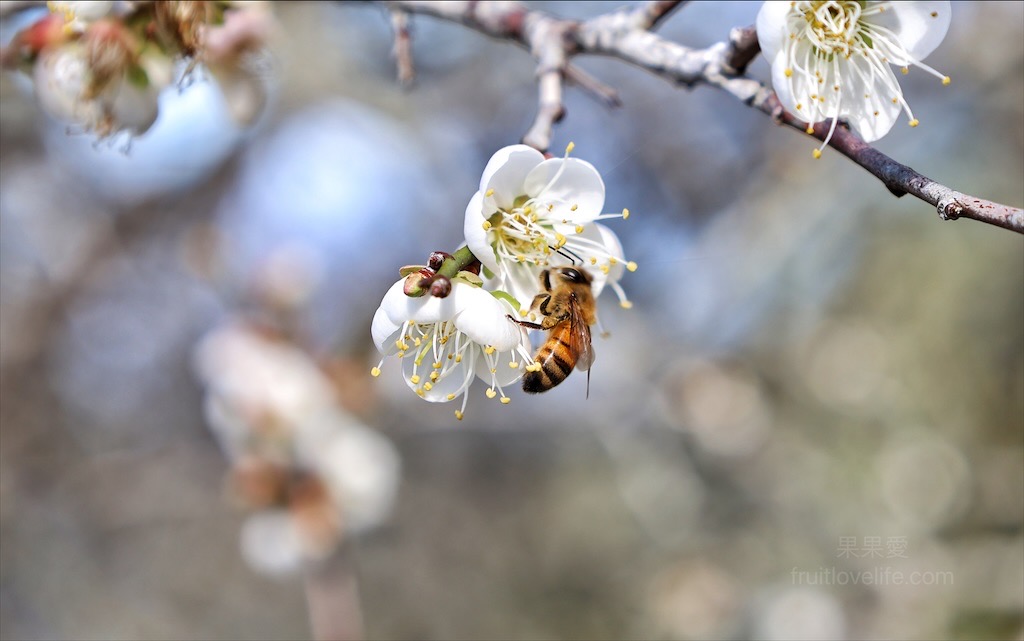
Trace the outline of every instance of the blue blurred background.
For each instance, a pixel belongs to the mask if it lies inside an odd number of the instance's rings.
[[[578,59],[578,65],[618,89],[625,105],[611,112],[573,87],[552,149],[576,142],[575,156],[592,162],[606,178],[606,211],[630,208],[630,220],[610,223],[639,269],[621,281],[635,307],[600,301],[608,339],[598,339],[589,400],[582,375],[537,398],[515,391],[506,407],[473,388],[466,420],[455,423],[450,406],[425,404],[408,391],[394,364],[373,380],[369,319],[399,267],[460,246],[464,208],[491,153],[525,133],[535,111],[534,65],[527,53],[450,24],[415,17],[412,43],[419,78],[410,92],[395,83],[389,22],[378,6],[291,3],[277,8],[280,30],[267,76],[272,104],[254,129],[238,130],[208,82],[166,92],[156,127],[129,146],[96,141],[47,119],[10,73],[0,79],[0,542],[0,638],[298,638],[310,635],[301,578],[268,579],[246,567],[236,547],[241,515],[223,500],[224,460],[206,426],[190,362],[197,340],[228,317],[261,313],[256,295],[274,257],[299,255],[317,285],[300,315],[309,350],[330,365],[346,408],[394,440],[405,471],[392,520],[377,532],[349,541],[368,638],[758,638],[1024,638],[1024,246],[1021,236],[968,220],[944,223],[920,200],[894,198],[870,175],[831,151],[813,161],[814,143],[712,89],[682,90],[614,60]],[[1017,3],[954,3],[951,33],[927,62],[954,80],[948,88],[919,70],[902,79],[920,128],[898,124],[878,148],[955,189],[1014,205],[1024,204],[1024,5]],[[679,10],[659,32],[686,45],[705,46],[754,21],[760,3],[693,3]],[[565,17],[585,17],[615,8],[605,3],[534,3]],[[884,574],[870,585],[848,580],[855,573]],[[750,73],[766,80],[769,67],[759,58]]]

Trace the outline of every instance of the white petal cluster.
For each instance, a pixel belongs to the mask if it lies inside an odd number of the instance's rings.
[[[596,221],[613,217],[628,217],[628,210],[615,214],[602,214],[606,189],[598,171],[589,162],[568,157],[572,144],[563,158],[545,159],[539,151],[525,145],[513,145],[501,149],[493,155],[484,170],[479,187],[467,206],[463,227],[467,245],[490,273],[485,272],[485,285],[490,288],[508,291],[525,309],[539,291],[539,274],[546,266],[578,263],[591,272],[595,297],[606,285],[616,291],[625,307],[629,305],[618,282],[625,268],[633,271],[637,265],[624,259],[621,245],[613,231]]]
[[[951,10],[949,1],[889,2],[842,0],[788,1],[776,0],[764,3],[757,19],[757,32],[762,51],[771,63],[773,86],[784,108],[811,124],[831,120],[833,133],[837,119],[845,119],[860,136],[869,142],[879,139],[891,129],[902,110],[907,112],[911,127],[918,124],[905,98],[893,68],[898,66],[904,74],[914,65],[949,83],[949,79],[922,62],[942,41],[950,25]]]
[[[516,310],[484,289],[455,278],[449,295],[445,299],[432,296],[410,297],[404,293],[404,279],[397,282],[388,290],[374,316],[371,331],[375,345],[385,357],[394,355],[402,361],[403,376],[407,383],[420,397],[432,402],[447,402],[463,396],[462,408],[455,415],[462,419],[468,398],[466,393],[477,376],[488,385],[486,394],[490,399],[499,395],[502,403],[510,401],[503,388],[520,378],[523,368],[532,361],[527,332],[507,317]],[[372,372],[378,376],[383,360]]]
[[[195,352],[195,369],[206,390],[204,407],[207,421],[237,473],[251,475],[262,469],[261,484],[282,484],[277,493],[285,497],[262,505],[248,519],[242,531],[243,556],[257,569],[277,574],[298,569],[305,563],[322,559],[334,551],[346,532],[358,533],[382,524],[391,511],[400,478],[400,458],[389,440],[350,415],[337,403],[331,383],[305,352],[285,341],[267,336],[247,325],[238,322],[215,330],[203,339]]]

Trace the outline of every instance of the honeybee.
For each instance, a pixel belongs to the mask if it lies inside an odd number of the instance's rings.
[[[546,391],[561,383],[575,368],[588,372],[588,382],[587,387],[589,395],[589,369],[594,360],[590,326],[596,323],[596,305],[591,286],[592,278],[585,270],[569,267],[558,267],[542,271],[540,279],[544,292],[534,298],[530,308],[544,316],[540,324],[516,320],[520,324],[532,328],[549,330],[547,340],[539,349],[534,360],[540,364],[540,369],[526,372],[523,378],[523,391],[530,393],[538,393]]]

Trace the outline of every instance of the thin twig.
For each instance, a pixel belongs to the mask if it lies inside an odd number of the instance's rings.
[[[565,79],[587,92],[608,108],[619,108],[622,104],[621,99],[617,90],[596,78],[577,66],[569,64],[565,69]]]
[[[305,578],[306,596],[312,634],[314,641],[359,641],[364,638],[363,619],[357,578],[347,548],[337,553],[317,567],[307,571]]]
[[[396,63],[398,81],[404,87],[411,86],[415,78],[415,74],[411,46],[411,34],[409,24],[409,16],[408,12],[397,8],[393,8],[389,10],[394,37],[393,53]]]

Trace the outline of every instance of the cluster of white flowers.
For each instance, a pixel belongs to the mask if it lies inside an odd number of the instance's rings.
[[[757,17],[757,34],[762,51],[771,64],[773,86],[783,107],[810,124],[831,120],[831,127],[824,145],[814,152],[817,158],[832,135],[839,119],[843,119],[867,142],[883,137],[894,125],[901,112],[907,111],[911,127],[919,125],[904,97],[893,66],[906,75],[912,65],[920,68],[949,84],[950,79],[921,62],[944,38],[952,19],[949,1],[889,2],[846,0],[786,1],[765,1]]]
[[[309,563],[322,560],[335,551],[346,533],[357,533],[380,525],[390,512],[400,480],[400,459],[389,440],[353,417],[338,404],[332,383],[306,352],[290,342],[242,322],[229,323],[206,335],[195,351],[195,370],[206,391],[204,411],[209,425],[232,464],[230,487],[233,496],[251,511],[241,531],[242,554],[255,569],[274,574],[290,573]]]
[[[127,131],[131,136],[144,134],[158,118],[160,92],[174,82],[176,60],[190,59],[190,69],[201,62],[221,87],[231,116],[241,125],[250,124],[262,110],[266,100],[263,80],[251,66],[250,59],[263,49],[274,24],[269,8],[264,3],[232,2],[156,2],[152,3],[59,1],[48,3],[51,13],[16,35],[10,49],[14,53],[3,60],[5,66],[21,68],[32,76],[38,101],[45,110],[59,120],[104,137]]]
[[[465,412],[468,390],[477,376],[487,384],[485,395],[507,404],[511,400],[504,390],[529,370],[536,370],[527,330],[509,317],[537,317],[528,307],[541,291],[540,273],[549,266],[574,264],[591,274],[594,297],[607,287],[617,294],[623,307],[631,307],[618,281],[625,272],[636,270],[636,264],[624,258],[622,245],[613,231],[596,221],[608,218],[628,218],[629,211],[604,215],[605,187],[600,175],[590,163],[570,157],[571,143],[564,157],[547,159],[537,150],[520,144],[498,150],[486,165],[478,188],[466,208],[464,230],[467,247],[482,265],[482,276],[463,272],[454,278],[446,297],[406,295],[407,280],[398,280],[387,292],[373,319],[372,334],[378,350],[386,357],[371,372],[377,377],[385,359],[393,355],[402,360],[404,380],[421,398],[433,402],[447,402],[462,397],[462,407],[454,413],[461,420]]]

